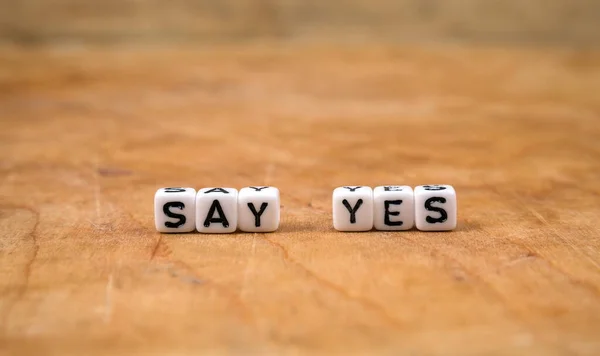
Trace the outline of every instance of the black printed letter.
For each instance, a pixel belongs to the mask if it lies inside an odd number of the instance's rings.
[[[168,193],[185,192],[185,189],[183,188],[164,188],[164,190],[167,194]]]
[[[268,188],[268,186],[256,187],[251,186],[251,187],[248,188],[254,189],[254,190],[259,192],[263,190],[264,189]]]
[[[212,193],[217,192],[228,194],[230,193],[226,190],[222,188],[212,188],[212,189],[205,191],[204,194]]]
[[[389,209],[390,205],[398,205],[402,204],[402,200],[385,200],[384,203],[385,210],[384,217],[384,224],[390,226],[399,226],[403,225],[403,221],[392,221],[390,220],[390,216],[399,216],[401,212],[397,211],[390,211]]]
[[[384,191],[402,191],[403,189],[403,188],[396,186],[384,186]]]
[[[356,223],[356,215],[355,217],[356,212],[363,203],[363,200],[359,198],[354,208],[351,207],[349,203],[345,198],[342,202],[343,204],[350,213],[350,223],[352,224]]]
[[[445,190],[446,188],[447,187],[436,185],[426,185],[422,187],[425,189],[423,190],[432,191],[436,191]]]
[[[348,187],[344,186],[343,188],[348,189],[351,191],[349,192],[354,192],[358,189],[362,187],[360,186],[352,187]]]
[[[174,213],[169,210],[171,207],[178,208],[182,211],[185,207],[184,203],[180,202],[168,202],[163,205],[163,211],[165,215],[171,218],[175,218],[180,219],[174,223],[169,221],[165,222],[165,226],[171,228],[177,228],[182,225],[186,224],[186,219],[185,215],[179,214]]]
[[[224,228],[230,227],[227,219],[218,200],[214,200],[209,210],[206,218],[204,222],[204,227],[209,227],[211,223],[222,223]],[[218,214],[218,218],[214,218],[215,210]]]
[[[442,208],[432,206],[432,203],[438,202],[441,203],[446,203],[446,199],[442,197],[431,197],[425,201],[424,205],[426,210],[440,213],[440,218],[434,218],[430,216],[425,217],[428,223],[442,223],[446,221],[448,217],[447,212]]]
[[[253,203],[247,203],[248,206],[251,211],[255,217],[255,227],[259,227],[261,226],[261,222],[260,218],[263,213],[269,204],[267,202],[263,202],[261,205],[260,210],[257,212],[255,208]]]

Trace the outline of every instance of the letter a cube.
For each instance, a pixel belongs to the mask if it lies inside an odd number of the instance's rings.
[[[213,188],[204,188],[199,190],[196,196],[196,229],[202,233],[231,233],[235,232],[238,224],[238,191],[233,188],[224,188],[217,187]]]

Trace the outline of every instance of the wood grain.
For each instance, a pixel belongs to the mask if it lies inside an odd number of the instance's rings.
[[[600,45],[600,2],[593,0],[329,0],[127,0],[0,0],[0,44],[77,46],[93,43],[136,45],[140,44],[207,43],[240,43],[269,40],[274,41],[336,43],[462,43],[547,45],[551,44],[571,47],[592,46],[596,48]]]
[[[244,46],[167,49],[1,50],[0,63],[0,348],[10,354],[191,354],[461,354],[594,355],[600,353],[600,187],[600,52],[448,47],[323,47],[307,46]],[[200,187],[219,185],[240,187],[255,184],[277,185],[282,193],[282,226],[273,234],[159,235],[153,229],[152,198],[157,187],[177,185]],[[450,183],[458,190],[460,227],[451,233],[398,232],[340,233],[332,230],[330,200],[333,187],[345,184],[397,184]]]

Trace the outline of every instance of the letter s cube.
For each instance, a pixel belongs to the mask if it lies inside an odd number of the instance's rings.
[[[415,206],[415,221],[417,229],[424,231],[449,231],[455,229],[457,224],[457,199],[455,189],[450,185],[424,185],[418,186],[414,189]]]
[[[162,188],[157,190],[154,199],[155,223],[157,231],[165,233],[182,233],[194,231],[196,227],[195,220],[195,201],[196,191],[192,188]]]

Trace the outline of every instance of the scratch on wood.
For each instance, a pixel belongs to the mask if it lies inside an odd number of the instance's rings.
[[[191,284],[200,285],[205,283],[205,281],[192,276],[179,276],[180,280],[181,280],[184,282]]]
[[[549,225],[548,221],[537,211],[531,207],[527,205],[524,205],[536,218],[544,224],[547,225]]]
[[[527,252],[526,254],[518,257],[510,261],[506,262],[503,266],[504,267],[510,267],[525,261],[534,259],[538,258],[536,254],[532,252]]]
[[[585,257],[586,260],[598,270],[600,270],[600,265],[590,256],[577,247],[570,239],[565,238],[555,230],[553,226],[537,211],[534,208],[527,204],[519,197],[515,194],[511,195],[528,211],[541,222],[545,225],[549,232],[553,235],[559,240],[574,251]]]
[[[507,300],[500,292],[481,276],[471,271],[467,270],[465,266],[457,260],[440,251],[439,249],[434,248],[431,252],[431,256],[435,258],[441,258],[446,261],[446,263],[450,262],[450,264],[454,266],[454,270],[457,267],[463,272],[465,276],[469,277],[479,282],[479,284],[485,287],[489,295],[500,302],[504,306],[506,311],[519,320],[522,321],[522,319],[515,310],[512,309],[507,302]],[[408,240],[412,241],[416,244],[419,243],[411,239]]]
[[[521,320],[520,316],[512,308],[508,307],[507,299],[481,275],[467,269],[465,265],[461,263],[456,259],[443,252],[437,248],[430,247],[432,258],[441,258],[446,268],[450,269],[454,279],[461,280],[456,274],[458,270],[463,279],[470,278],[486,288],[487,293],[495,299],[499,301],[504,305],[507,312]],[[404,238],[416,245],[422,244],[419,241],[405,236]]]
[[[361,297],[350,294],[349,292],[340,286],[321,277],[306,267],[298,261],[290,257],[286,248],[282,245],[266,237],[263,239],[271,245],[277,248],[281,253],[284,260],[285,261],[295,266],[308,276],[320,284],[342,296],[348,300],[353,301],[374,312],[395,328],[404,329],[405,327],[404,323],[390,315],[382,306],[375,302],[366,298]]]
[[[113,232],[114,230],[114,226],[110,223],[96,223],[88,219],[86,219],[86,220],[95,230],[103,232]]]
[[[501,291],[485,279],[485,277],[473,271],[468,270],[465,265],[458,260],[453,258],[439,249],[433,248],[431,252],[432,257],[437,258],[442,258],[447,265],[448,262],[454,266],[458,266],[464,273],[475,281],[484,288],[484,292],[495,300],[499,301],[503,308],[509,316],[515,319],[520,323],[530,326],[530,322],[527,318],[523,317],[521,312],[509,302],[513,301],[509,298],[505,298]],[[419,244],[419,241],[404,237],[409,241],[413,242],[415,244]],[[531,336],[535,338],[535,335]]]
[[[531,254],[535,255],[536,259],[541,262],[545,263],[548,267],[567,278],[568,281],[573,284],[583,288],[590,292],[596,296],[600,295],[600,291],[596,285],[592,283],[582,280],[577,277],[566,271],[560,267],[550,259],[547,258],[540,253],[528,252]],[[513,239],[510,239],[511,243],[525,250],[530,250],[532,247],[528,244],[523,243]]]
[[[223,295],[229,298],[230,302],[237,307],[240,311],[243,319],[247,321],[255,322],[252,314],[240,298],[238,293],[234,293],[228,288],[207,278],[203,278],[197,275],[193,268],[186,263],[180,260],[172,260],[166,271],[173,277],[178,277],[178,280],[192,284],[201,284],[212,288]],[[181,273],[173,268],[173,265],[177,265],[187,271],[187,273]]]
[[[187,273],[183,273],[177,270],[174,265],[169,263],[170,264],[155,266],[148,270],[153,271],[160,271],[168,273],[170,277],[179,279],[181,281],[186,283],[199,285],[205,283],[204,280],[192,274]]]
[[[163,235],[161,234],[158,239],[157,242],[153,248],[149,259],[151,261],[154,259],[157,253],[162,242],[162,239]]]
[[[566,277],[568,281],[574,285],[581,287],[590,292],[596,296],[600,295],[600,291],[596,285],[587,281],[579,279],[579,278],[566,271],[554,262],[551,258],[547,258],[543,253],[524,241],[511,238],[507,238],[511,243],[526,251],[530,251],[531,254],[535,254],[537,260],[547,264],[549,268]],[[488,186],[489,190],[500,196],[509,193],[520,205],[548,227],[551,233],[568,246],[575,252],[579,252],[577,248],[561,237],[557,232],[552,230],[549,222],[540,214],[528,205],[517,195],[513,193],[503,192],[499,191],[495,186]],[[583,255],[589,259],[593,258],[585,254]],[[593,265],[597,264],[593,261],[591,261]]]

